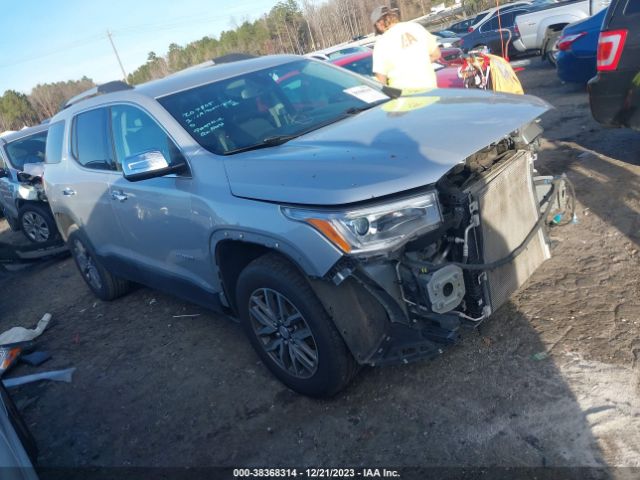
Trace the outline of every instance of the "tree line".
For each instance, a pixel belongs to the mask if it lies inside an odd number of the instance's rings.
[[[183,46],[172,43],[164,56],[150,51],[145,63],[129,74],[126,80],[133,85],[149,81],[226,54],[240,52],[258,56],[279,53],[301,54],[329,47],[373,32],[369,13],[382,2],[399,9],[402,20],[414,18],[430,13],[432,5],[443,3],[452,4],[453,0],[327,0],[321,3],[313,0],[280,0],[270,11],[255,21],[244,21],[231,29],[221,32],[219,36],[207,36]],[[41,122],[55,114],[68,99],[83,91],[95,86],[91,78],[84,77],[78,80],[39,84],[28,95],[9,89],[0,98],[0,133],[6,130],[14,130]],[[470,14],[492,5],[495,0],[462,0],[465,11]]]

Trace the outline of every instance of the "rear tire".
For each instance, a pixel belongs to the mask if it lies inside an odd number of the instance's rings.
[[[132,286],[130,282],[122,279],[110,273],[98,258],[90,244],[79,230],[75,230],[69,235],[68,242],[69,248],[80,273],[88,286],[97,297],[102,300],[109,301],[116,299],[124,295],[130,291]]]
[[[18,225],[27,239],[36,244],[43,243],[53,240],[59,236],[56,224],[50,209],[46,206],[35,203],[27,203],[20,208],[18,216]]]
[[[548,61],[554,68],[558,65],[555,57],[556,50],[555,49],[555,45],[557,41],[560,37],[562,32],[559,29],[558,31],[548,30],[545,35],[542,48],[542,59]]]
[[[237,282],[236,297],[239,313],[244,330],[257,353],[268,368],[281,382],[296,392],[312,397],[328,397],[333,396],[348,385],[357,371],[357,364],[323,306],[302,274],[284,258],[276,254],[267,254],[251,262],[241,273]]]

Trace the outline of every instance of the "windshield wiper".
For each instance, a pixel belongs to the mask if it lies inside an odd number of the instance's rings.
[[[387,99],[383,100],[380,100],[376,102],[370,103],[363,106],[357,107],[352,107],[347,109],[344,113],[347,115],[354,115],[372,108],[388,101]]]
[[[289,135],[279,135],[267,137],[263,139],[261,143],[256,144],[238,148],[230,151],[224,152],[224,155],[229,155],[238,153],[248,151],[275,146],[281,145],[301,135],[299,134]]]

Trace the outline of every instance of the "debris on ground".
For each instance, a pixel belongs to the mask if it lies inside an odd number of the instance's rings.
[[[14,347],[0,347],[0,376],[2,376],[15,362],[20,355],[23,348],[16,346]]]
[[[35,329],[27,329],[23,327],[13,327],[0,335],[0,345],[6,345],[33,340],[42,334],[47,327],[51,319],[51,314],[47,313],[39,321]]]
[[[20,356],[20,361],[32,366],[38,366],[42,364],[51,358],[50,353],[45,351],[35,351],[28,354],[24,354]]]
[[[69,369],[45,372],[27,375],[4,380],[3,383],[6,388],[11,388],[22,385],[42,380],[49,380],[70,383],[72,380],[72,376],[76,368],[67,368]]]

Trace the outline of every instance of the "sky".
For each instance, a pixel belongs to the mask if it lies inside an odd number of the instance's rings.
[[[84,75],[99,83],[122,78],[121,70],[107,36],[108,29],[128,75],[146,61],[148,53],[153,51],[160,56],[167,54],[169,43],[183,45],[206,36],[218,36],[222,31],[231,29],[245,20],[254,20],[270,10],[278,0],[110,0],[102,1],[80,0],[0,0],[0,33],[0,95],[9,88],[27,94],[36,84],[79,79]]]

